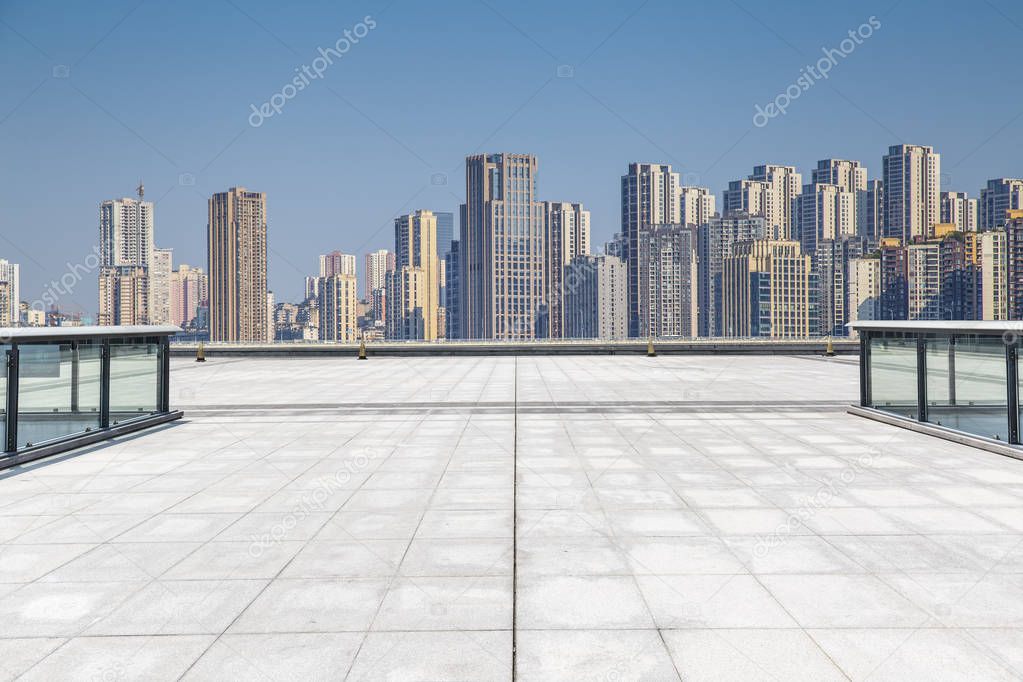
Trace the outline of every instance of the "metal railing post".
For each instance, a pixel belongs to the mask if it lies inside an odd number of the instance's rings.
[[[76,413],[80,412],[79,399],[80,369],[80,354],[78,342],[72,342],[70,347],[71,355],[71,385],[70,408],[72,413]]]
[[[170,364],[170,346],[169,337],[163,337],[159,343],[158,378],[158,387],[157,408],[159,412],[168,412],[170,408],[169,403],[170,384],[169,380]]]
[[[1008,422],[1008,440],[1010,444],[1019,444],[1019,410],[1018,387],[1018,351],[1016,343],[1006,344],[1006,367]]]
[[[109,339],[104,339],[101,344],[100,365],[100,428],[109,428],[110,424],[110,383],[111,349]]]
[[[17,430],[19,371],[19,350],[16,344],[8,348],[6,361],[7,369],[6,422],[6,436],[5,451],[14,453],[17,449]]]
[[[918,422],[926,422],[928,417],[927,394],[927,372],[926,349],[926,339],[921,335],[916,337],[917,357],[917,380]]]
[[[871,403],[870,378],[870,332],[863,330],[860,334],[860,405],[863,407],[869,407]]]

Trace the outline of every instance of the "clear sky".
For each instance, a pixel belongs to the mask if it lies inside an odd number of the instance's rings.
[[[562,2],[535,0],[277,2],[250,0],[97,0],[93,2],[0,0],[0,256],[22,264],[22,298],[31,301],[73,264],[86,262],[98,239],[98,208],[101,200],[131,195],[140,178],[155,206],[157,246],[174,248],[174,261],[205,267],[206,197],[235,185],[268,192],[270,284],[280,300],[297,300],[321,253],[335,249],[360,254],[391,245],[393,217],[414,208],[455,211],[464,196],[464,155],[480,151],[533,153],[539,157],[539,192],[544,199],[585,203],[592,211],[593,241],[597,246],[619,228],[619,180],[630,161],[671,162],[687,184],[707,185],[719,196],[729,180],[745,176],[756,163],[796,164],[807,179],[818,158],[858,158],[879,178],[881,158],[890,143],[930,144],[942,154],[943,188],[977,193],[987,178],[1023,175],[1023,94],[1018,67],[1023,61],[1023,5],[1009,0],[942,2],[919,0],[843,3],[641,0]],[[800,89],[798,78],[874,16],[878,25],[835,59],[826,78]],[[299,92],[283,89],[347,31],[361,35]],[[61,307],[96,313],[96,273],[90,273],[60,300]],[[796,83],[786,114],[753,122],[754,113]],[[284,90],[279,113],[261,120],[251,112]]]

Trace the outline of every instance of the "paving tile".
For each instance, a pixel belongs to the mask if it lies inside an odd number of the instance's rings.
[[[230,633],[321,632],[367,631],[387,589],[387,579],[279,579],[270,584],[231,626]]]
[[[29,671],[20,679],[44,682],[55,680],[114,680],[118,679],[177,680],[214,640],[213,635],[165,636],[78,637],[69,641]]]
[[[182,679],[191,681],[208,680],[274,680],[298,682],[335,680],[343,677],[350,667],[363,640],[362,633],[315,633],[283,634],[225,634],[210,647]]]
[[[597,631],[577,630],[524,630],[519,632],[517,639],[517,680],[547,682],[586,680],[634,680],[638,682],[678,681],[678,677],[671,659],[657,630],[601,630]]]
[[[562,576],[519,578],[517,589],[517,624],[522,629],[586,629],[653,628],[653,621],[633,577],[589,576],[582,577]]]
[[[839,681],[847,679],[806,634],[799,630],[720,630],[688,630],[664,631],[663,636],[681,678],[689,682],[743,682],[789,680]]]
[[[470,680],[484,682],[506,682],[511,680],[511,631],[492,632],[455,631],[451,632],[422,632],[400,633],[374,632],[367,636],[347,679],[352,682],[419,680]]]

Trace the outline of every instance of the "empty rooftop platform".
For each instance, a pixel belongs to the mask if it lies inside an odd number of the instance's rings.
[[[185,418],[153,429],[0,472],[0,680],[787,680],[1019,679],[1023,674],[1023,462],[846,413],[859,396],[856,357],[679,355],[648,358],[639,356],[304,358],[212,357],[206,364],[172,358],[170,402]]]

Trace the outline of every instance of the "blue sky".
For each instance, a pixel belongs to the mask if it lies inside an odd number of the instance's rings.
[[[104,199],[130,195],[141,177],[156,208],[156,243],[175,250],[175,261],[205,267],[206,197],[236,184],[268,193],[271,287],[282,301],[301,297],[303,275],[314,273],[317,254],[335,249],[359,253],[390,245],[393,216],[415,208],[456,211],[464,195],[463,156],[478,151],[528,152],[539,156],[539,188],[543,199],[583,202],[591,209],[594,243],[599,245],[619,227],[619,179],[630,161],[672,162],[689,184],[703,184],[719,194],[729,180],[746,176],[756,162],[796,164],[806,178],[818,158],[859,158],[876,178],[888,144],[933,144],[942,155],[944,188],[977,193],[987,178],[1023,175],[1023,96],[1017,68],[1023,61],[1023,6],[1006,0],[973,3],[914,0],[857,3],[620,1],[616,2],[482,1],[420,3],[409,0],[287,3],[241,0],[49,2],[1,0],[0,10],[0,256],[22,263],[22,298],[32,301],[71,264],[84,262],[98,240],[98,205]],[[881,26],[763,128],[752,125],[755,107],[773,101],[829,48],[834,48],[873,15]],[[250,106],[262,104],[369,14],[377,25],[261,126],[249,125]],[[95,275],[88,275],[60,303],[93,314],[97,306]],[[446,186],[430,180],[446,173]]]

